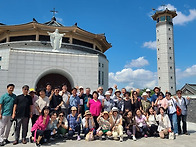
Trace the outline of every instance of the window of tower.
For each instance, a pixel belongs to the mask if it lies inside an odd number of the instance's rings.
[[[170,60],[172,60],[172,57],[170,57]]]
[[[171,47],[168,48],[171,50]]]
[[[160,66],[158,69],[160,70]]]
[[[159,30],[156,31],[159,32]]]
[[[171,40],[170,36],[169,39],[170,40]]]
[[[171,17],[170,16],[166,16],[166,20],[169,22],[171,22]]]
[[[159,79],[160,81],[160,76]]]
[[[159,57],[158,60],[160,59]]]
[[[159,39],[156,40],[159,42]]]
[[[158,50],[159,52],[159,47]]]
[[[173,87],[170,88],[173,89]]]
[[[168,28],[169,31],[172,29]]]
[[[157,18],[157,24],[159,22],[159,18]]]
[[[165,21],[165,16],[161,16],[160,19],[160,21]]]
[[[172,75],[170,78],[173,79]]]
[[[172,66],[170,66],[170,69],[172,69]]]

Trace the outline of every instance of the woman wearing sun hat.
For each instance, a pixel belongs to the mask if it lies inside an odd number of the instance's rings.
[[[95,123],[92,115],[90,114],[92,113],[88,110],[86,110],[84,116],[83,120],[82,118],[83,132],[85,136],[90,132],[88,131],[93,131],[94,136],[96,134],[95,127]]]
[[[111,124],[109,120],[109,113],[107,111],[103,111],[105,112],[101,113],[97,119],[97,120],[99,124],[100,130],[97,131],[97,135],[101,138],[99,139],[102,139],[102,135],[104,135],[104,134],[108,136],[111,136],[112,134],[110,130],[111,128]]]
[[[148,110],[151,106],[151,102],[146,98],[148,98],[148,94],[145,92],[143,92],[142,97],[143,99],[141,101],[142,108],[142,112],[145,116],[146,115]]]
[[[117,107],[113,107],[112,110],[112,114],[110,118],[110,121],[112,125],[111,129],[112,127],[112,134],[114,139],[117,140],[119,135],[120,137],[120,142],[124,141],[123,140],[123,131],[122,120],[122,116],[118,113],[118,109]]]

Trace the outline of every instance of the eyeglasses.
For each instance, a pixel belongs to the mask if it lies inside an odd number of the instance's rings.
[[[65,115],[59,115],[59,117],[63,117]]]
[[[23,89],[28,91],[30,89]]]

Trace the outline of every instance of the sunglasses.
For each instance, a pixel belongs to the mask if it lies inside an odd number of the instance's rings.
[[[23,89],[28,91],[30,89]]]
[[[65,115],[59,115],[59,117],[63,117]]]

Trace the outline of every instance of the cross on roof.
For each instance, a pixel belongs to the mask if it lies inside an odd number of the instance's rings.
[[[49,11],[53,13],[53,17],[55,17],[55,14],[59,12],[54,10],[56,9],[54,7],[53,10]]]

